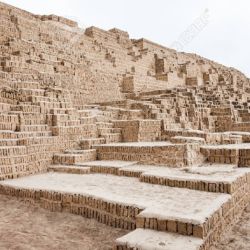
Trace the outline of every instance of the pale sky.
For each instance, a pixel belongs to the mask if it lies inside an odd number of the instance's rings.
[[[181,51],[190,52],[198,54],[228,66],[235,67],[250,77],[250,1],[246,0],[44,0],[40,1],[36,0],[1,0],[4,2],[37,14],[55,14],[67,17],[77,21],[81,27],[97,26],[106,30],[115,27],[128,31],[131,38],[139,38],[143,37],[168,47],[178,48]]]

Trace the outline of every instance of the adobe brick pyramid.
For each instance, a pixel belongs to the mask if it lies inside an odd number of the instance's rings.
[[[35,15],[6,4],[0,3],[0,188],[1,194],[19,197],[39,204],[48,210],[67,212],[94,219],[109,226],[127,229],[132,232],[114,241],[114,249],[120,250],[135,249],[156,249],[177,250],[210,249],[238,219],[250,200],[250,80],[241,72],[193,54],[178,52],[144,39],[130,39],[128,33],[115,28],[107,31],[92,26],[84,30],[80,29],[75,22],[55,15]]]

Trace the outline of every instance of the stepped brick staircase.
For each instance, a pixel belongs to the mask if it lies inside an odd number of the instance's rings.
[[[53,211],[67,212],[94,219],[109,226],[132,230],[128,234],[116,240],[113,247],[118,250],[137,249],[208,249],[219,241],[221,235],[236,223],[250,199],[250,81],[242,73],[196,55],[177,52],[144,39],[130,39],[127,33],[118,29],[104,31],[93,26],[83,31],[71,20],[53,15],[47,16],[35,15],[5,4],[0,3],[0,176],[0,193],[21,198]]]

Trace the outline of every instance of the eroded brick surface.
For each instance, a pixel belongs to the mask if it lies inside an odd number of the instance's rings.
[[[201,223],[196,223],[189,218],[176,220],[167,215],[161,217],[161,211],[157,214],[143,214],[142,208],[134,205],[126,206],[118,202],[122,197],[116,196],[117,200],[109,202],[89,196],[72,193],[67,194],[45,189],[38,190],[5,186],[5,182],[1,182],[1,193],[21,197],[53,211],[65,211],[91,218],[110,226],[132,230],[136,228],[143,228],[140,233],[145,233],[147,240],[151,232],[154,240],[158,237],[157,233],[161,230],[160,238],[166,241],[174,238],[182,245],[187,240],[184,236],[195,241],[190,246],[207,250],[218,241],[223,232],[236,222],[249,201],[250,174],[247,169],[250,165],[250,83],[248,78],[240,72],[194,54],[180,53],[145,39],[131,39],[127,32],[115,28],[107,31],[94,27],[83,30],[72,20],[54,15],[36,15],[5,4],[0,4],[0,181],[51,171],[85,176],[99,174],[106,176],[116,175],[121,180],[128,178],[137,178],[143,185],[156,187],[160,185],[175,190],[189,190],[190,194],[201,192],[229,196],[228,201],[220,205],[217,210],[207,214],[207,220]],[[137,244],[123,241],[117,242],[117,249],[131,249]],[[193,240],[194,237],[202,239],[202,242]],[[134,187],[128,185],[128,192]],[[124,237],[129,241],[134,238]],[[161,203],[160,198],[155,205]],[[239,171],[244,167],[246,171]]]

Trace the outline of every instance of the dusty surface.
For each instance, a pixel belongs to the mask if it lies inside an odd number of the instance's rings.
[[[66,250],[71,249],[78,250],[104,250],[111,249],[116,238],[122,237],[128,231],[112,228],[96,222],[79,216],[66,213],[62,213],[50,212],[34,205],[28,204],[14,198],[0,195],[0,249],[31,250],[46,250],[54,249],[59,250]]]
[[[231,197],[226,194],[206,192],[181,188],[177,188],[158,185],[153,185],[141,182],[135,178],[124,177],[111,175],[93,174],[83,175],[59,173],[45,173],[36,175],[28,176],[16,179],[2,181],[1,184],[13,187],[41,190],[45,190],[71,193],[76,194],[81,194],[112,202],[139,207],[145,209],[139,214],[149,217],[179,220],[189,223],[202,223],[210,216],[225,202]]]
[[[201,246],[203,241],[202,239],[190,236],[186,236],[174,233],[162,232],[154,230],[144,229],[139,228],[116,240],[119,246],[126,246],[134,249],[136,246],[138,249],[151,250],[183,250],[181,249],[190,250],[197,250]]]
[[[221,240],[218,246],[211,249],[212,250],[246,250],[250,249],[250,202],[249,204],[238,223],[233,227],[233,229],[226,234],[224,236]]]

